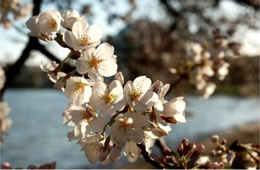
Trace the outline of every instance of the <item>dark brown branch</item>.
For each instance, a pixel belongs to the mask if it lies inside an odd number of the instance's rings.
[[[140,149],[141,150],[141,154],[142,154],[146,162],[150,163],[152,165],[156,168],[158,169],[162,169],[165,168],[151,157],[150,156],[148,152],[146,151],[145,146],[144,144],[137,144],[137,145]]]
[[[37,46],[37,50],[38,50],[48,58],[53,61],[58,62],[56,63],[60,63],[60,59],[59,59],[47,50],[46,47],[40,44],[38,45]]]
[[[172,7],[169,3],[168,0],[160,0],[160,1],[172,18],[174,18],[174,21],[173,19],[172,23],[169,28],[169,32],[170,32],[174,31],[177,27],[177,25],[178,27],[177,22],[178,24],[181,16],[180,13],[179,13],[173,8]]]

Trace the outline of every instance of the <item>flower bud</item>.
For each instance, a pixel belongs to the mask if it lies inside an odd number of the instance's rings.
[[[165,155],[171,155],[171,151],[168,147],[164,147],[163,152]]]
[[[221,142],[222,145],[225,145],[227,142],[226,138],[225,140],[224,138]]]
[[[124,82],[124,77],[122,73],[123,72],[118,72],[117,74],[116,72],[115,79],[116,80],[120,81],[120,82],[123,86]]]
[[[206,147],[202,144],[201,144],[199,146],[198,144],[198,148],[197,146],[195,150],[192,154],[191,157],[191,159],[193,159],[200,155],[205,148]]]
[[[10,164],[7,162],[3,162],[1,165],[1,169],[12,169]]]
[[[161,81],[158,80],[156,81],[152,84],[151,89],[153,92],[158,93],[158,91],[162,88],[163,84]]]
[[[210,154],[210,156],[215,157],[216,155],[216,151],[214,150],[212,150]]]
[[[105,161],[107,157],[110,152],[110,148],[108,147],[103,147],[102,146],[101,151],[99,155],[99,159],[101,163],[102,162]]]
[[[193,142],[192,142],[188,144],[187,149],[188,150],[190,151],[191,150],[195,148],[196,148],[196,144]]]
[[[211,140],[213,143],[217,143],[219,140],[219,136],[217,135],[213,135],[211,139]]]
[[[220,156],[222,153],[221,149],[220,151],[219,149],[216,153],[216,156]]]
[[[182,141],[182,143],[185,145],[183,146],[188,146],[189,142],[188,139],[184,138]]]
[[[179,155],[183,155],[184,147],[183,143],[179,144],[179,145],[177,149],[177,153],[178,151]]]

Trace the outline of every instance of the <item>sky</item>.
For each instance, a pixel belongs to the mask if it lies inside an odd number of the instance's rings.
[[[0,26],[0,63],[6,63],[15,62],[21,53],[23,49],[28,38],[26,34],[24,35],[19,33],[14,29],[9,29],[7,30]],[[260,41],[258,41],[260,38],[260,30],[250,30],[242,26],[235,35],[233,39],[237,41],[241,41],[243,45],[242,50],[241,50],[243,54],[252,55],[260,55]],[[94,2],[93,7],[93,11],[99,14],[92,20],[103,28],[104,36],[116,34],[119,30],[123,28],[124,26],[123,22],[118,21],[111,26],[107,24],[106,19],[106,14],[102,7],[94,1],[91,2]],[[157,4],[155,3],[158,1],[141,0],[143,1],[138,1],[138,7],[137,11],[133,17],[137,18],[141,16],[144,17],[142,11],[146,10],[146,15],[153,13],[152,10],[156,9]],[[239,15],[239,14],[242,9],[231,1],[227,0],[220,4],[220,9],[224,15],[233,16]],[[61,59],[67,56],[69,52],[68,50],[61,47],[54,42],[50,42],[46,43],[43,42],[52,53]],[[31,65],[36,66],[43,62],[47,62],[47,60],[42,54],[38,52],[34,52],[30,59],[26,63],[26,65]],[[129,9],[129,5],[126,3],[126,0],[115,1],[118,3],[111,9],[117,11],[118,14],[123,13]],[[30,31],[25,27],[25,23],[28,18],[26,18],[20,21],[16,22],[15,21],[15,25],[22,25],[22,30],[26,33]],[[49,5],[43,7],[42,11],[49,9],[54,9],[54,7]],[[149,15],[152,19],[156,19],[157,15]],[[86,1],[83,0],[78,0],[82,3]],[[77,9],[77,6],[73,6],[73,8]],[[76,4],[79,6],[81,4]]]

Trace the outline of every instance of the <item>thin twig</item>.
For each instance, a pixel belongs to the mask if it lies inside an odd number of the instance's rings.
[[[164,167],[159,163],[152,158],[147,151],[146,152],[145,145],[143,144],[137,144],[137,145],[140,149],[141,150],[141,154],[142,154],[146,162],[150,163],[152,165],[156,168],[159,169],[163,169]]]

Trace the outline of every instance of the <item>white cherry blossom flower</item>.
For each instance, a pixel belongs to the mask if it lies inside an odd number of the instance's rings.
[[[163,104],[167,102],[164,98],[166,94],[170,88],[170,84],[165,84],[165,85],[160,81],[156,80],[158,81],[154,82],[151,88],[155,93],[157,93],[159,101],[158,99],[158,101],[154,106],[155,110],[158,111],[163,111]]]
[[[11,126],[12,124],[12,120],[7,117],[10,112],[10,109],[7,103],[5,102],[0,102],[0,134],[2,133],[6,133]]]
[[[130,140],[128,141],[127,141],[124,147],[124,154],[127,158],[129,162],[135,162],[138,158],[140,154],[140,151],[136,143]]]
[[[132,82],[133,81],[128,81],[125,86],[124,89],[124,93],[126,101],[129,105],[137,111],[141,112],[146,110],[147,108],[152,106],[156,104],[158,101],[158,95],[151,90],[150,91],[151,84],[151,80],[145,76],[139,76]]]
[[[206,99],[210,97],[214,92],[216,88],[216,85],[214,83],[208,82],[210,83],[206,83],[208,84],[201,90],[201,94],[202,98]]]
[[[81,105],[81,104],[89,102],[90,97],[92,93],[91,83],[89,81],[82,77],[70,77],[67,81],[65,91],[65,95],[72,100],[72,103],[76,105]]]
[[[28,34],[31,36],[38,37],[42,40],[46,41],[51,40],[53,39],[52,34],[56,32],[60,29],[61,16],[60,16],[59,12],[58,12],[54,10],[49,10],[47,11],[42,13],[38,16],[34,16],[29,19],[26,23],[26,25],[30,30],[31,32]]]
[[[212,67],[212,63],[211,62],[209,63],[204,66],[199,68],[201,70],[198,72],[202,72],[200,73],[209,77],[212,77],[214,75],[214,71]]]
[[[88,72],[89,72],[100,75],[100,76],[109,77],[115,75],[118,67],[116,63],[116,56],[112,53],[114,53],[114,47],[107,43],[101,43],[103,44],[99,45],[97,49],[91,49],[84,51],[83,52],[81,57],[77,60],[75,65],[76,65],[77,72],[80,74],[84,74]]]
[[[145,127],[148,123],[148,118],[145,116],[138,113],[134,113],[128,112],[127,113],[121,114],[120,115],[116,117],[116,119],[111,128],[110,133],[111,138],[114,143],[120,146],[122,146],[128,141],[126,140],[130,140],[136,143],[142,143],[144,139],[144,132],[143,127]]]
[[[144,141],[145,146],[146,150],[150,155],[152,151],[151,147],[152,148],[155,142],[156,141],[154,140],[159,138],[156,136],[152,136],[154,135],[150,132],[152,131],[145,131],[144,136],[145,136]]]
[[[48,11],[41,13],[39,16],[37,25],[38,25],[40,32],[40,33],[44,34],[48,34],[57,32],[60,28],[61,16],[59,12],[54,10],[48,10]]]
[[[79,13],[75,10],[67,10],[69,11],[65,11],[61,13],[62,19],[61,23],[63,27],[69,30],[73,30],[72,29],[73,24],[77,21],[83,20],[84,18],[85,17],[80,17]]]
[[[98,162],[99,160],[100,155],[102,147],[103,147],[103,143],[101,142],[96,142],[94,143],[86,144],[82,147],[82,151],[83,150],[85,154],[88,159],[88,161],[92,164],[94,164]]]
[[[195,63],[199,63],[200,62],[202,58],[201,54],[202,54],[203,49],[201,45],[202,44],[196,43],[191,42],[187,44],[187,51],[189,56],[191,56]]]
[[[171,131],[171,128],[168,123],[165,122],[161,117],[161,112],[162,112],[164,108],[164,104],[168,101],[164,99],[164,98],[170,87],[169,83],[164,85],[161,81],[157,81],[152,85],[151,89],[155,92],[157,93],[158,97],[158,102],[153,106],[155,113],[154,112],[156,119],[156,128],[153,129],[151,134],[155,135],[156,136],[160,137],[164,135],[168,135],[168,132]]]
[[[225,62],[222,64],[221,65],[218,69],[217,71],[217,75],[219,80],[224,80],[226,76],[229,72],[228,67],[229,69],[229,63]]]
[[[32,11],[34,5],[31,3],[27,3],[23,5],[18,12],[16,16],[15,14],[15,19],[18,19],[23,18],[27,16],[31,15]]]
[[[2,89],[4,85],[6,77],[5,76],[4,70],[3,70],[1,66],[0,67],[0,89]]]
[[[162,115],[166,116],[167,117],[172,117],[178,122],[185,123],[186,121],[184,111],[186,107],[186,104],[183,97],[176,97],[178,98],[174,98],[169,101],[168,102],[164,104],[164,109],[162,113]]]
[[[120,81],[120,82],[123,86],[124,82],[124,77],[122,73],[123,72],[118,72],[117,74],[116,72],[115,79],[116,80]]]
[[[62,72],[59,72],[55,73],[54,71],[58,66],[58,64],[54,61],[53,61],[49,62],[49,63],[45,65],[42,62],[40,65],[40,69],[45,72],[47,72],[48,78],[54,83],[55,83],[61,78],[66,76],[66,73]]]
[[[78,139],[82,139],[86,136],[92,135],[96,133],[100,133],[102,132],[105,125],[105,120],[101,117],[97,117],[90,107],[85,105],[79,106],[77,106],[72,104],[68,106],[68,107],[63,114],[63,123],[69,126],[73,126],[75,128],[70,132],[69,132],[68,136],[70,140]]]
[[[64,40],[67,45],[72,48],[79,50],[87,49],[95,47],[99,44],[100,44],[100,40],[102,37],[102,31],[100,27],[96,25],[89,26],[84,20],[75,21],[72,27],[72,31],[66,31],[64,35]]]
[[[90,101],[90,105],[94,107],[95,109],[100,111],[101,113],[111,115],[118,111],[122,110],[125,105],[125,102],[123,92],[123,88],[121,84],[118,80],[113,80],[109,86],[107,86],[104,82],[100,82],[96,84],[95,84],[92,90],[93,95],[91,96]]]
[[[29,28],[31,32],[27,34],[29,34],[30,36],[39,37],[39,39],[41,35],[40,30],[37,24],[39,19],[39,18],[38,16],[34,16],[30,18],[29,19],[26,23],[27,28]]]

